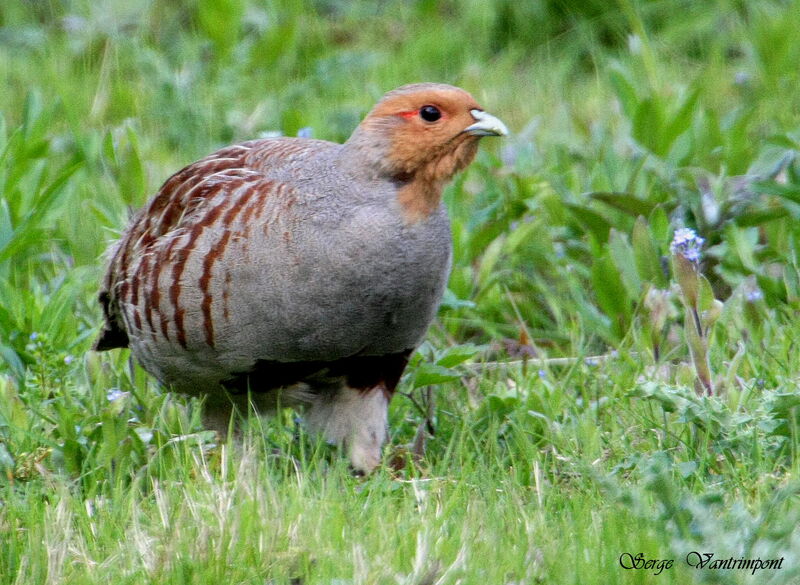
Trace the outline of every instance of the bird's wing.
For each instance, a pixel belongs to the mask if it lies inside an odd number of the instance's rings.
[[[267,182],[270,175],[315,151],[320,151],[334,145],[323,141],[307,139],[269,139],[251,141],[225,148],[187,166],[170,177],[144,208],[138,212],[117,244],[111,249],[109,263],[98,299],[102,307],[105,324],[92,348],[99,351],[128,346],[128,336],[119,306],[118,294],[129,276],[127,268],[133,258],[146,252],[150,246],[192,225],[213,221],[207,202],[222,191],[230,193],[246,188],[258,190],[258,183]],[[271,181],[271,194],[285,193]]]

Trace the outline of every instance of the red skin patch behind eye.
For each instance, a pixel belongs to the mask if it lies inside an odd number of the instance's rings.
[[[415,110],[402,111],[397,113],[396,115],[405,119],[409,120],[419,116],[419,110],[415,109]],[[444,113],[445,112],[441,112],[441,118],[436,121],[440,121],[446,117]]]

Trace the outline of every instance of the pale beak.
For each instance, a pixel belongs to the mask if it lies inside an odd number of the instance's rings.
[[[473,109],[469,111],[477,122],[465,128],[464,132],[476,136],[504,136],[508,134],[508,130],[504,123],[494,116],[478,109]]]

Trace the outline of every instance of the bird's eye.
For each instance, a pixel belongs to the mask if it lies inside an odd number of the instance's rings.
[[[428,122],[434,122],[440,119],[442,115],[440,110],[436,107],[432,105],[426,105],[421,107],[419,111],[420,117],[424,120]]]

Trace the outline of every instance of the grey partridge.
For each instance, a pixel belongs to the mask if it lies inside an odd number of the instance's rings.
[[[248,398],[261,411],[279,404],[304,407],[306,424],[330,441],[344,446],[354,469],[366,473],[379,464],[387,432],[387,407],[408,359],[423,338],[440,304],[451,264],[451,235],[441,193],[449,179],[473,160],[480,136],[507,134],[504,123],[484,111],[467,91],[444,84],[423,83],[404,86],[385,94],[344,144],[304,138],[281,138],[254,140],[224,148],[174,174],[130,223],[119,241],[110,250],[107,271],[99,297],[106,321],[93,349],[129,348],[143,368],[172,390],[205,397],[204,408],[209,426],[226,431],[233,410],[247,410]]]

